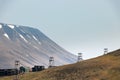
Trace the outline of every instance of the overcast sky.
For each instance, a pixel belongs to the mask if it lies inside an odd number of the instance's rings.
[[[108,48],[110,52],[111,51],[120,48],[120,0],[0,0],[0,22],[13,24],[29,26],[37,28],[58,44],[70,52],[76,54],[79,52],[83,53],[83,58],[87,59],[90,58],[98,56],[103,54],[103,50],[104,48]]]

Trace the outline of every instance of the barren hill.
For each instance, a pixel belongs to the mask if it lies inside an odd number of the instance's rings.
[[[111,52],[107,54],[100,57],[99,57],[92,59],[84,61],[74,64],[64,66],[49,70],[44,71],[41,73],[39,74],[41,74],[40,78],[36,79],[38,80],[42,80],[43,77],[43,79],[46,78],[49,80],[119,80],[120,78],[120,50],[116,50],[118,51]],[[51,73],[53,74],[50,74]]]
[[[47,67],[48,67],[49,59],[50,56],[54,57],[55,61],[55,65],[60,65],[74,63],[76,60],[76,56],[67,51],[58,45],[45,35],[39,30],[31,27],[17,25],[9,24],[0,23],[0,68],[14,68],[14,64],[15,60],[19,60],[23,65],[24,66],[31,67],[35,65],[43,65]]]
[[[105,55],[92,59],[87,60],[73,64],[69,65],[62,66],[58,67],[45,70],[41,72],[34,73],[30,73],[26,74],[22,77],[20,78],[23,80],[119,80],[120,78],[120,50],[116,50],[116,51],[111,52]],[[7,78],[0,78],[0,80],[10,80]]]

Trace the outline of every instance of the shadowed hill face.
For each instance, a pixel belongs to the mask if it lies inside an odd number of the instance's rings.
[[[31,73],[26,74],[20,78],[23,80],[119,80],[120,78],[120,50],[116,50],[118,51],[111,52],[105,55],[92,59],[87,60],[73,64],[63,66],[49,69],[42,71],[43,72]],[[11,78],[13,77],[7,77],[3,78],[0,78],[0,80],[10,80],[9,78],[13,79]]]
[[[54,57],[55,61],[55,65],[61,65],[65,64],[74,63],[76,60],[76,56],[68,52],[62,48],[50,39],[40,31],[37,29],[24,26],[19,26],[8,24],[6,24],[0,23],[0,68],[14,68],[14,64],[15,60],[19,60],[23,66],[31,67],[35,65],[43,65],[47,67],[48,67],[49,59],[50,56]]]

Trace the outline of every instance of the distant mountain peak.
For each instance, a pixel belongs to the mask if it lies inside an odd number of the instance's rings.
[[[18,26],[12,24],[8,24],[0,23],[0,65],[1,63],[0,68],[5,68],[14,67],[14,62],[16,59],[20,60],[23,65],[26,66],[30,67],[36,65],[45,65],[47,68],[49,61],[49,57],[52,56],[55,58],[55,65],[61,65],[65,64],[74,63],[76,60],[76,56],[70,53],[62,48],[50,39],[40,31],[37,29],[30,27],[20,26],[16,25]]]

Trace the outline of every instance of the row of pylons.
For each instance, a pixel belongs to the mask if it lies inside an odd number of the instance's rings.
[[[49,57],[49,68],[54,66],[54,57]],[[83,61],[82,53],[78,53],[78,55],[77,59],[78,57],[77,62]],[[104,48],[104,55],[108,53],[108,48]]]
[[[49,57],[49,64],[48,68],[54,67],[55,66],[54,63],[54,57]],[[83,61],[82,54],[83,53],[78,53],[78,57],[77,62]],[[18,71],[19,68],[20,62],[21,61],[17,60],[15,62],[15,67]],[[104,48],[104,55],[108,53],[108,48]],[[18,75],[16,75],[14,80],[19,80],[18,77],[19,79]]]
[[[49,68],[56,66],[54,64],[54,57],[49,57]],[[78,57],[77,62],[79,62],[83,60],[82,55],[82,53],[78,53]]]
[[[53,67],[54,65],[54,57],[49,57],[49,67]],[[82,53],[78,53],[78,57],[77,62],[79,62],[83,60]],[[15,64],[16,69],[17,69],[20,63],[21,62],[17,60],[16,59]],[[107,54],[108,52],[108,48],[104,48],[104,54]]]

